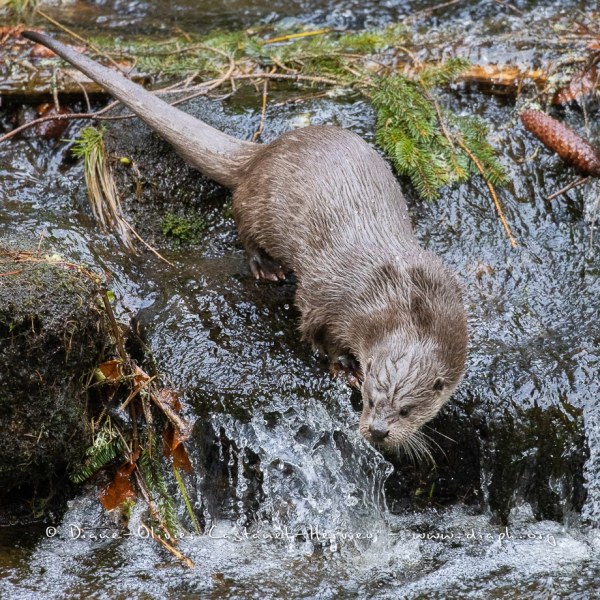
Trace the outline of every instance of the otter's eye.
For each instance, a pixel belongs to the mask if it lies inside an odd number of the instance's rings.
[[[436,391],[441,391],[445,387],[445,383],[443,379],[439,378],[437,378],[434,383],[433,386],[433,390]]]
[[[409,413],[409,408],[405,407],[401,407],[399,411],[399,415],[402,417],[407,417]]]

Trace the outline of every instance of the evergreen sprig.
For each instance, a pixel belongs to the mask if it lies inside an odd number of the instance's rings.
[[[168,490],[165,479],[162,472],[162,466],[160,460],[158,460],[158,449],[155,444],[151,456],[146,447],[143,448],[137,463],[144,481],[152,498],[156,505],[161,523],[166,527],[171,535],[175,535],[179,528],[179,523],[174,499]]]
[[[419,195],[426,200],[438,199],[441,187],[454,183],[464,182],[474,173],[478,171],[470,157],[455,142],[461,141],[485,168],[485,176],[494,186],[505,182],[506,176],[487,137],[488,132],[484,122],[480,118],[459,116],[439,107],[432,91],[435,87],[448,84],[467,68],[468,63],[461,59],[454,59],[440,65],[429,66],[413,77],[398,74],[380,79],[371,98],[377,113],[376,140],[390,158],[400,174],[408,176]]]
[[[507,176],[504,169],[498,160],[495,152],[488,140],[488,128],[485,122],[478,117],[474,116],[469,117],[452,115],[451,119],[455,124],[458,131],[458,135],[462,135],[462,141],[484,166],[487,178],[494,186],[505,185],[507,181]],[[472,161],[469,161],[469,168],[471,173],[478,172]]]
[[[124,449],[122,441],[115,429],[111,425],[111,421],[107,419],[94,438],[92,445],[86,449],[84,462],[73,471],[70,477],[74,483],[81,483],[87,480],[95,473],[123,453]]]

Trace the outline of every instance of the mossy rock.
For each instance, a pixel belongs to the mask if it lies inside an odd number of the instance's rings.
[[[0,388],[0,506],[11,506],[60,492],[55,484],[71,465],[81,458],[87,442],[87,385],[91,371],[98,363],[106,340],[103,311],[100,307],[98,279],[58,258],[0,248]]]

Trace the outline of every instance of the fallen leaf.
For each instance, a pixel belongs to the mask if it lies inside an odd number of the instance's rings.
[[[102,373],[109,381],[116,382],[120,381],[123,377],[122,364],[122,359],[114,359],[105,362],[100,365],[99,369]]]
[[[60,139],[70,124],[67,119],[57,119],[43,122],[36,125],[35,130],[38,136],[45,139]],[[72,112],[69,108],[61,107],[58,111],[53,103],[43,103],[37,107],[37,112],[40,117],[59,116],[57,115],[69,114]]]
[[[568,85],[558,90],[553,99],[553,104],[563,104],[571,102],[582,96],[592,93],[598,85],[598,73],[595,65],[590,68],[575,75],[571,80]]]
[[[176,413],[180,413],[182,409],[182,405],[179,399],[177,391],[172,389],[166,388],[162,388],[158,393],[158,397],[161,403],[164,403],[170,406]]]
[[[40,44],[35,44],[30,50],[29,54],[31,58],[52,58],[57,56],[53,51],[46,47]]]
[[[20,41],[20,33],[26,28],[22,25],[18,26],[4,26],[0,27],[0,41],[3,45],[9,38],[14,38]]]
[[[140,368],[136,365],[134,365],[134,375],[132,379],[132,394],[136,393],[152,378]]]
[[[100,497],[100,501],[103,507],[109,511],[119,507],[126,500],[135,498],[135,493],[131,481],[130,476],[135,467],[135,463],[127,463],[118,469],[113,480],[103,492]]]
[[[177,432],[170,422],[169,422],[163,431],[163,454],[166,458],[171,457],[173,461],[173,465],[177,468],[189,473],[192,473],[193,469],[189,456],[184,444],[186,437]]]

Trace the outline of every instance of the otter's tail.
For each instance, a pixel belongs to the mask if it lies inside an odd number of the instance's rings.
[[[22,35],[28,39],[46,46],[104,88],[136,114],[143,121],[169,142],[186,161],[205,175],[226,186],[233,187],[237,185],[243,165],[259,146],[254,144],[237,139],[217,130],[198,119],[170,105],[139,85],[134,83],[110,69],[97,63],[66,45],[44,34],[25,30]]]

